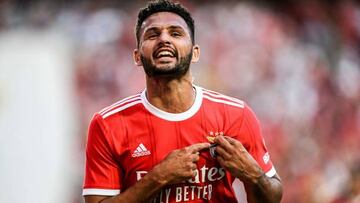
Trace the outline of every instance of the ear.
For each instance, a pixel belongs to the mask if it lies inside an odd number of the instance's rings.
[[[194,63],[198,62],[200,57],[200,49],[199,45],[194,45],[193,48],[193,54],[191,62]]]
[[[141,57],[140,51],[137,49],[135,49],[133,53],[133,57],[134,61],[137,66],[142,66]]]

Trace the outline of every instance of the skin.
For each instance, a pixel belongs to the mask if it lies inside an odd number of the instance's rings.
[[[248,202],[269,202],[273,203],[281,201],[282,193],[282,187],[280,177],[276,174],[272,177],[266,176],[264,172],[258,164],[239,141],[227,136],[218,136],[213,140],[217,144],[216,149],[217,154],[216,158],[222,167],[229,172],[235,177],[240,179],[244,184],[247,195]]]
[[[199,61],[200,51],[199,46],[191,43],[190,32],[185,21],[179,16],[175,14],[167,12],[160,12],[152,15],[144,21],[139,44],[139,48],[134,50],[134,57],[136,65],[142,66],[141,55],[143,55],[150,58],[151,62],[159,69],[166,70],[174,68],[179,59],[188,55],[192,48],[193,54],[191,61],[192,63]],[[152,77],[146,76],[147,97],[150,103],[162,110],[172,113],[179,113],[188,110],[192,105],[195,98],[195,94],[193,89],[191,72],[189,71],[180,77],[174,77],[170,76],[166,77]],[[167,58],[157,59],[153,57],[153,54],[159,47],[170,47],[177,50],[178,56],[177,58]]]
[[[200,54],[200,47],[192,44],[189,30],[185,21],[179,16],[175,14],[167,12],[161,12],[149,16],[143,23],[140,33],[140,39],[138,48],[134,50],[134,60],[137,66],[143,66],[141,56],[148,58],[151,64],[160,71],[169,71],[175,68],[181,58],[185,57],[192,51],[192,55],[191,62],[198,62]],[[149,202],[153,196],[157,194],[161,189],[170,184],[176,184],[192,178],[196,175],[195,171],[199,157],[199,151],[210,148],[210,143],[198,143],[181,149],[178,149],[173,151],[137,183],[118,195],[113,197],[89,195],[85,197],[85,203],[130,203]],[[218,153],[217,159],[222,166],[234,176],[238,178],[244,182],[249,202],[280,202],[282,192],[280,180],[277,175],[271,178],[267,177],[257,163],[244,149],[240,142],[226,137],[221,136],[214,139],[218,145],[216,149]],[[181,75],[166,75],[156,76],[146,75],[147,98],[151,104],[164,111],[172,113],[178,113],[186,111],[193,105],[195,98],[195,93],[193,88],[191,72],[189,71]],[[176,57],[155,57],[156,53],[161,49],[171,50],[178,53]]]

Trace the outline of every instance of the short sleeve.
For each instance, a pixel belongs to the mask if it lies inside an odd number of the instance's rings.
[[[117,164],[113,156],[111,148],[111,137],[106,133],[106,129],[102,119],[100,115],[95,114],[89,126],[87,142],[86,149],[86,154],[85,173],[83,191],[83,195],[95,195],[114,196],[120,193],[121,185],[121,172],[120,168]]]
[[[272,177],[277,173],[270,158],[270,156],[265,144],[265,141],[262,135],[259,121],[256,117],[255,113],[251,110],[249,106],[245,105],[242,124],[241,125],[240,134],[245,135],[248,137],[246,145],[248,151],[261,167],[268,177]]]

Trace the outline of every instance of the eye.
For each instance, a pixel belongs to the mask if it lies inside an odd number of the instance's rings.
[[[159,35],[156,33],[152,33],[148,35],[147,38],[148,39],[154,39]]]
[[[144,36],[144,39],[148,40],[149,38],[149,40],[156,39],[159,35],[160,34],[156,31],[154,30],[150,30],[146,32]]]
[[[175,31],[171,33],[171,36],[176,37],[182,36],[181,35],[181,33],[176,31]]]

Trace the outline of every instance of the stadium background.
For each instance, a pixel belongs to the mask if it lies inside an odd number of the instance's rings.
[[[198,0],[194,1],[182,1],[192,12],[196,22],[196,40],[202,49],[200,62],[192,66],[195,82],[201,86],[243,99],[253,107],[261,122],[265,138],[277,170],[283,180],[284,192],[283,203],[337,203],[360,202],[360,2],[351,0],[335,1],[306,0],[302,1],[216,1]],[[93,113],[103,107],[128,95],[141,91],[144,86],[144,78],[141,68],[135,66],[132,60],[132,52],[135,45],[133,29],[138,9],[145,1],[81,1],[65,0],[56,2],[52,1],[0,0],[0,202],[59,203],[82,203],[81,190],[87,125]]]

